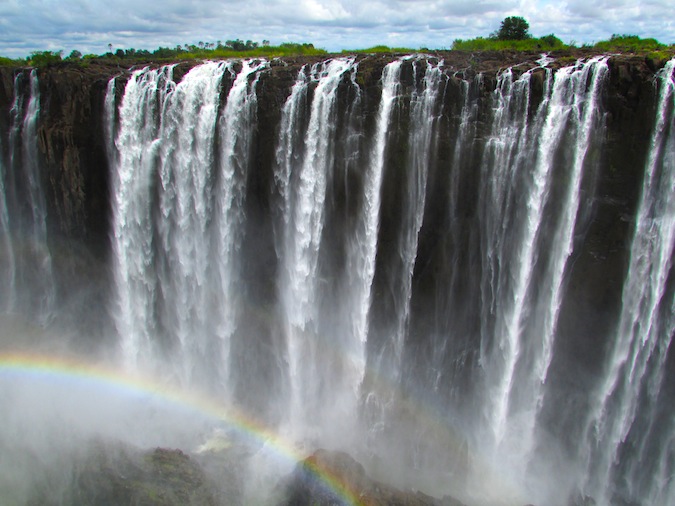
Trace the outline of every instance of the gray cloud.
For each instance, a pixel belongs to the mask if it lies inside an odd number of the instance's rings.
[[[675,42],[675,3],[670,0],[569,0],[565,1],[541,0],[393,0],[360,1],[356,0],[201,0],[189,2],[182,0],[145,1],[141,0],[0,0],[0,56],[23,57],[36,50],[63,50],[67,53],[73,49],[100,54],[107,51],[107,46],[144,48],[239,38],[278,43],[291,41],[312,43],[329,50],[348,49],[379,44],[448,48],[456,38],[485,36],[497,29],[501,20],[508,15],[523,15],[529,22],[533,35],[555,33],[565,41],[592,42],[607,38],[615,33],[633,33],[645,37],[654,37],[666,43]]]

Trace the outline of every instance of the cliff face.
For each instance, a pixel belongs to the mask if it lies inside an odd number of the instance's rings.
[[[655,88],[652,80],[658,64],[640,57],[616,56],[609,59],[610,74],[603,91],[604,149],[595,155],[600,160],[595,178],[585,183],[586,198],[592,199],[591,214],[580,222],[572,267],[567,278],[569,293],[561,309],[559,332],[566,337],[557,341],[562,348],[552,365],[552,373],[566,376],[571,367],[596,374],[619,306],[634,214],[653,122]],[[448,250],[459,246],[451,236],[448,205],[448,186],[458,185],[460,242],[465,253],[482,249],[475,228],[481,197],[480,167],[494,105],[491,100],[499,73],[512,66],[516,75],[534,68],[530,98],[532,112],[542,99],[546,70],[537,68],[540,54],[505,53],[441,54],[448,78],[439,123],[437,158],[429,169],[425,217],[420,233],[413,288],[410,323],[413,335],[430,333],[427,308],[439,298],[454,306],[451,312],[461,327],[477,331],[479,324],[471,308],[462,306],[473,298],[445,292],[451,269],[468,273],[456,286],[466,294],[480,289],[471,279],[475,259],[460,255],[451,266]],[[67,245],[72,239],[103,260],[108,256],[111,229],[111,173],[106,145],[104,102],[109,79],[116,77],[118,103],[131,70],[100,64],[79,65],[66,63],[38,70],[41,106],[38,125],[38,149],[44,176],[51,240]],[[283,61],[273,60],[257,82],[257,125],[251,154],[252,162],[246,188],[246,231],[241,247],[250,261],[246,269],[248,297],[272,304],[276,296],[269,282],[278,271],[270,214],[273,208],[275,152],[282,110],[301,67],[320,62],[322,58],[296,58]],[[404,161],[407,155],[407,101],[395,120],[395,128],[390,134],[399,148],[389,156],[383,182],[380,233],[379,272],[385,272],[397,253],[398,229],[407,188]],[[359,57],[356,81],[361,90],[360,117],[365,132],[372,137],[380,101],[382,70],[393,57],[370,55]],[[468,80],[476,108],[472,140],[457,177],[451,181],[452,150],[458,140],[464,96],[463,84]],[[16,73],[28,70],[0,68],[0,125],[5,133],[9,131]],[[334,183],[331,203],[336,216],[353,214],[356,208],[349,195],[357,193],[361,182],[352,177]],[[409,94],[424,77],[419,68],[404,67],[401,74],[402,94]],[[373,310],[373,318],[387,319],[394,303],[382,295]],[[356,97],[345,81],[338,106],[344,115]],[[559,54],[549,68],[556,69],[590,54]],[[173,69],[176,82],[197,63],[180,63]],[[374,278],[376,292],[386,294],[390,289],[385,276]],[[472,348],[471,343],[457,339],[453,345],[458,353]],[[333,247],[337,261],[344,246],[337,235]],[[425,356],[424,343],[417,342],[415,355]],[[221,97],[228,95],[230,83],[224,82]],[[472,377],[455,378],[451,381],[472,382]]]
[[[103,127],[103,100],[108,80],[121,71],[115,68],[93,65],[87,67],[74,65],[61,65],[38,72],[40,88],[40,117],[38,131],[38,146],[47,185],[46,196],[50,210],[50,225],[55,233],[68,237],[87,241],[91,245],[105,241],[108,233],[109,197],[109,174]],[[19,71],[26,74],[26,70],[2,68],[0,72],[0,109],[3,119],[8,118],[14,95],[14,78]]]
[[[241,404],[271,422],[300,416],[329,432],[345,412],[356,413],[381,432],[367,442],[384,461],[416,458],[415,469],[451,468],[467,439],[495,455],[526,438],[534,454],[546,434],[553,434],[566,460],[599,482],[587,487],[608,490],[611,462],[623,449],[627,434],[592,441],[601,416],[607,427],[621,425],[609,410],[597,409],[595,395],[608,380],[608,357],[621,354],[615,348],[639,201],[657,113],[656,63],[639,57],[561,53],[545,66],[539,54],[504,53],[450,54],[405,58],[367,54],[320,67],[320,58],[272,60],[263,68],[238,62],[192,74],[198,62],[177,63],[170,72],[139,72],[106,65],[60,65],[38,70],[40,111],[36,125],[37,153],[47,206],[46,225],[58,278],[86,278],[94,270],[117,270],[116,288],[128,314],[111,316],[126,329],[123,347],[152,363],[159,348],[187,381],[213,381]],[[16,172],[19,158],[31,159],[31,145],[19,146],[16,103],[28,111],[28,70],[0,68],[0,129],[6,170]],[[667,423],[654,405],[672,405],[674,392],[664,387],[656,404],[638,393],[632,398],[640,423]],[[428,402],[470,435],[463,439],[425,422],[410,399]],[[77,260],[55,257],[55,250],[76,251],[80,245],[99,262],[83,271]],[[658,447],[669,436],[635,430],[631,444]],[[673,352],[662,344],[664,359],[653,379],[672,376]],[[104,105],[111,77],[115,79],[115,117],[106,117]],[[363,397],[331,418],[339,399],[352,399],[355,390]],[[112,124],[120,144],[109,153],[107,125]],[[110,307],[105,273],[99,294],[101,307]],[[637,471],[629,464],[615,471],[627,483]],[[622,404],[620,387],[602,402]],[[111,168],[110,158],[125,155],[126,163]],[[136,109],[122,113],[124,101],[133,99]],[[22,73],[21,91],[15,93],[16,73]],[[10,245],[8,256],[13,263],[19,249]],[[191,85],[170,98],[181,82]],[[651,494],[651,478],[640,477]],[[402,441],[391,450],[386,440]],[[157,348],[147,343],[159,334]]]
[[[51,225],[62,235],[98,243],[104,241],[109,229],[109,172],[104,133],[104,99],[108,82],[115,75],[122,84],[130,72],[118,66],[93,63],[87,66],[66,63],[38,70],[41,99],[39,131],[39,148],[48,181],[48,199],[53,218]],[[619,215],[630,214],[638,186],[640,166],[646,148],[644,142],[651,126],[654,89],[651,81],[656,63],[637,57],[613,57],[610,61],[611,75],[606,98],[609,117],[608,130],[608,173],[601,176],[600,195],[607,195],[605,205],[617,207],[615,211],[601,211],[605,221],[601,227],[606,232],[610,214]],[[256,164],[262,171],[269,169],[280,112],[301,67],[322,60],[318,58],[297,58],[273,63],[271,68],[262,75],[258,93],[260,125],[257,139]],[[480,72],[483,76],[482,96],[486,96],[494,89],[496,73],[514,64],[520,72],[537,65],[533,62],[539,55],[506,52],[474,55],[441,54],[447,68],[455,72],[455,83],[464,78],[473,79]],[[383,66],[392,59],[387,56],[365,56],[359,63],[358,80],[366,99],[366,121],[372,121],[379,99],[379,81]],[[26,70],[0,67],[0,121],[6,132],[9,127],[8,120],[13,99],[15,74]],[[448,114],[459,114],[457,102],[452,90],[459,86],[451,84],[446,97]],[[184,63],[176,67],[177,80],[195,64]],[[254,178],[261,191],[270,179],[259,172]],[[404,78],[410,87],[414,76],[410,74]],[[598,247],[607,247],[608,241],[598,241]],[[571,55],[564,55],[562,61],[571,61]],[[552,69],[561,63],[553,63]]]
[[[576,250],[568,287],[576,296],[566,298],[562,309],[561,332],[586,338],[560,341],[575,344],[565,353],[593,368],[604,348],[595,344],[593,336],[606,336],[618,307],[629,239],[655,110],[653,76],[658,64],[639,57],[616,56],[609,59],[610,73],[602,96],[606,119],[605,144],[595,181],[589,181],[587,191],[595,201],[591,215],[577,235],[584,236],[582,249]],[[104,127],[104,99],[109,80],[116,75],[118,99],[130,71],[117,66],[97,64],[81,65],[66,63],[39,70],[40,112],[38,127],[38,148],[44,173],[50,233],[67,241],[73,238],[104,259],[109,248],[111,178]],[[498,73],[512,65],[517,74],[536,67],[539,55],[508,53],[442,54],[448,78],[440,123],[439,158],[430,170],[425,220],[420,235],[415,278],[419,324],[413,310],[412,325],[424,326],[425,307],[444,288],[438,285],[438,273],[448,270],[447,259],[438,249],[449,240],[445,204],[450,152],[457,140],[462,104],[462,82],[468,78],[479,109],[475,119],[472,153],[464,162],[458,179],[462,226],[462,234],[468,243],[477,240],[471,233],[480,196],[478,175],[491,108],[490,96],[496,87]],[[273,168],[281,111],[301,67],[322,61],[318,58],[297,58],[273,62],[260,76],[258,86],[257,128],[253,150],[253,163],[247,186],[248,241],[242,248],[271,256],[252,267],[252,297],[272,299],[269,287],[258,282],[273,276],[276,270],[270,215],[274,181]],[[381,244],[395,243],[395,231],[400,214],[405,138],[408,126],[399,121],[394,133],[402,150],[389,161],[383,184],[380,239]],[[362,91],[362,119],[365,130],[372,132],[380,99],[382,70],[391,56],[359,56],[356,82]],[[8,133],[16,73],[28,70],[0,68],[0,128]],[[546,72],[542,69],[534,71],[531,97],[532,111],[540,101]],[[337,186],[333,205],[343,213],[350,213],[348,198],[353,188]],[[406,67],[401,78],[405,94],[424,76]],[[590,55],[562,53],[548,68],[557,68],[576,58]],[[180,62],[173,71],[177,82],[194,64]],[[345,111],[355,96],[343,93],[339,107]],[[468,266],[472,260],[465,258],[460,262]],[[558,367],[566,369],[572,365],[566,362]],[[223,96],[229,91],[224,83]]]

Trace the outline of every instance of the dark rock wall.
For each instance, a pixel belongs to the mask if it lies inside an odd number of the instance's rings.
[[[428,174],[424,217],[417,250],[403,375],[407,396],[431,395],[446,402],[444,416],[454,408],[475,415],[481,401],[471,394],[479,367],[480,302],[481,240],[480,230],[481,163],[492,112],[491,96],[499,70],[528,61],[514,70],[517,74],[534,67],[538,56],[517,53],[447,54],[443,56],[446,72],[439,107],[438,140]],[[654,75],[660,64],[637,57],[615,56],[609,60],[610,71],[602,92],[604,118],[603,147],[588,155],[598,161],[598,170],[583,179],[581,215],[577,220],[574,251],[565,276],[566,292],[562,302],[542,413],[544,428],[561,437],[570,452],[578,447],[582,426],[576,416],[588,412],[589,388],[601,374],[608,343],[617,323],[635,216],[655,112]],[[38,70],[41,100],[38,140],[49,211],[49,238],[60,279],[81,278],[92,325],[101,314],[89,310],[94,304],[104,309],[108,301],[111,221],[111,175],[106,148],[104,101],[109,79],[118,75],[118,99],[128,70],[92,63],[87,66],[63,64]],[[232,354],[239,370],[233,392],[254,411],[263,411],[268,400],[285,397],[281,358],[285,342],[273,313],[278,304],[275,281],[280,267],[274,240],[274,175],[275,151],[282,109],[301,67],[321,60],[314,58],[273,60],[257,81],[257,117],[247,184],[245,234],[241,245],[243,296],[249,300],[240,332],[248,338],[233,340]],[[324,234],[326,273],[344,271],[343,235],[355,222],[364,177],[358,170],[366,158],[351,165],[344,155],[348,121],[358,122],[363,135],[359,157],[368,156],[380,99],[382,70],[392,56],[360,56],[355,88],[346,78],[339,93],[336,162],[328,181]],[[405,218],[401,203],[409,192],[405,178],[410,91],[421,76],[414,74],[414,66],[406,64],[400,79],[405,95],[394,111],[383,181],[373,303],[367,347],[371,350],[379,348],[395,307],[397,286],[390,286],[390,272],[400,268],[400,222]],[[8,133],[14,74],[27,70],[0,68],[0,134]],[[543,96],[544,70],[537,70],[532,75],[531,111],[535,111]],[[465,139],[461,137],[461,117],[466,95],[473,109]],[[175,68],[174,77],[179,80],[195,63],[181,63]],[[581,54],[566,54],[553,67],[568,64]],[[665,406],[675,397],[672,387],[663,394]],[[3,158],[8,154],[4,137],[0,142]],[[667,367],[672,371],[674,362],[672,350]],[[222,97],[231,83],[225,80]]]
[[[599,173],[594,181],[586,181],[585,187],[588,197],[592,198],[591,216],[586,217],[585,226],[576,232],[576,241],[568,281],[568,294],[563,301],[558,328],[558,337],[550,371],[551,385],[558,385],[558,391],[548,392],[553,398],[547,405],[567,408],[544,414],[559,434],[567,434],[572,445],[578,442],[575,415],[580,407],[585,413],[589,400],[585,397],[591,377],[600,375],[608,339],[618,322],[624,278],[628,264],[636,210],[641,189],[646,157],[655,115],[655,90],[651,73],[642,60],[632,59],[610,60],[610,76],[605,95],[605,108],[607,116],[605,146],[600,158]]]
[[[447,354],[439,360],[448,372],[442,387],[449,390],[472,381],[462,363],[476,361],[475,348],[470,341],[479,324],[470,302],[478,297],[471,273],[477,270],[471,251],[480,251],[480,239],[475,229],[477,206],[480,196],[478,167],[491,111],[489,98],[500,70],[527,60],[531,63],[518,66],[517,73],[532,67],[539,55],[510,53],[444,54],[446,72],[436,160],[429,168],[425,217],[420,236],[414,278],[410,330],[413,344],[409,368],[426,363],[437,348],[434,336],[454,327],[463,330],[447,343]],[[596,155],[601,161],[598,176],[585,182],[586,195],[593,203],[590,215],[581,220],[573,262],[559,325],[560,335],[551,374],[583,382],[583,374],[593,374],[599,364],[619,306],[635,209],[654,115],[654,88],[652,80],[657,64],[637,57],[613,57],[610,61],[610,76],[603,94],[606,113],[606,148]],[[41,111],[38,133],[49,208],[51,241],[57,244],[80,244],[95,257],[105,262],[109,249],[110,219],[110,174],[104,136],[104,101],[108,80],[118,75],[120,85],[129,74],[127,70],[101,64],[78,65],[65,63],[38,70],[41,99]],[[301,67],[320,60],[299,58],[273,62],[257,82],[257,134],[253,144],[253,163],[247,186],[246,231],[243,250],[246,296],[257,302],[250,307],[273,307],[277,263],[270,217],[274,187],[273,169],[280,112]],[[385,286],[387,266],[396,261],[396,232],[401,212],[399,203],[406,189],[403,180],[407,125],[395,119],[390,134],[397,148],[389,151],[384,177],[373,318],[385,320],[390,311],[387,295],[393,287]],[[358,121],[362,121],[367,138],[373,132],[380,94],[380,77],[391,56],[360,56],[356,82],[360,88]],[[359,174],[338,162],[330,183],[332,187],[327,218],[349,223],[350,210],[361,204],[350,198],[361,183]],[[470,131],[471,148],[464,148],[459,166],[453,166],[464,93],[462,79],[468,79],[476,114]],[[20,69],[0,68],[0,130],[6,132],[13,95],[13,77]],[[344,83],[339,107],[344,110],[353,105],[357,92]],[[537,71],[533,78],[532,99],[534,106],[541,99],[543,71]],[[410,89],[417,77],[407,65],[402,76],[403,89]],[[256,336],[275,333],[262,317],[249,320],[266,328]],[[448,189],[457,184],[455,209],[449,209]],[[194,63],[180,63],[174,74],[179,79]],[[427,309],[433,303],[438,320],[430,322]],[[405,101],[396,110],[401,118],[407,118]],[[454,276],[455,293],[447,292],[447,280]],[[572,61],[576,55],[561,55],[561,61]],[[335,252],[339,252],[339,238],[325,237],[336,242]],[[581,374],[561,374],[571,368]]]
[[[119,67],[92,63],[87,66],[66,63],[38,70],[41,98],[39,145],[48,181],[48,199],[53,218],[51,224],[61,234],[99,244],[109,232],[109,172],[105,145],[103,104],[108,80],[119,75],[122,83],[129,72]],[[653,119],[654,90],[651,79],[654,72],[643,58],[615,57],[610,60],[611,76],[606,95],[608,116],[608,157],[597,194],[603,205],[593,220],[601,222],[603,231],[610,234],[612,215],[631,215],[639,184],[646,146]],[[302,65],[313,63],[317,58],[298,59],[276,62],[262,75],[258,84],[258,137],[255,148],[255,172],[249,180],[250,196],[255,200],[250,209],[264,215],[269,207],[270,179],[276,133],[281,108]],[[476,56],[445,54],[446,68],[457,71],[458,76],[449,78],[444,95],[444,132],[441,136],[440,156],[449,156],[461,106],[458,88],[461,76],[472,78],[479,71],[483,72],[483,86],[480,92],[484,99],[494,86],[496,72],[531,55],[487,54]],[[357,82],[362,89],[364,122],[372,125],[379,101],[379,80],[383,67],[392,58],[380,56],[367,56],[360,61]],[[13,97],[13,77],[20,70],[3,67],[0,71],[0,123],[5,131]],[[462,189],[476,192],[469,175],[461,174]],[[488,104],[484,102],[477,127],[479,131],[488,113]],[[175,72],[178,77],[193,65],[181,63]],[[410,87],[413,76],[404,73],[403,79]],[[598,247],[611,247],[607,241],[599,241]],[[471,213],[470,202],[466,202],[466,215]],[[464,200],[468,201],[467,192],[461,191]],[[444,176],[431,173],[432,179]],[[392,187],[395,182],[384,182]]]

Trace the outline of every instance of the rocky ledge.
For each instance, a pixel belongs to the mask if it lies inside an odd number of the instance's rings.
[[[404,491],[369,478],[363,466],[346,453],[319,450],[298,465],[288,480],[285,487],[285,498],[277,506],[333,506],[354,503],[360,506],[465,506],[459,501],[449,496],[438,499],[417,491],[408,490]],[[340,484],[336,487],[327,487],[327,482]]]
[[[245,505],[248,501],[243,491],[246,487],[245,479],[246,460],[231,447],[214,453],[189,455],[178,449],[159,448],[143,450],[121,443],[97,441],[83,448],[83,455],[69,464],[70,460],[64,461],[61,469],[48,471],[41,480],[36,473],[32,493],[25,505],[30,506],[54,506],[64,504],[75,506],[135,505],[150,506],[200,506]],[[363,466],[346,453],[318,449],[313,455],[298,463],[290,476],[282,477],[279,482],[262,485],[273,492],[277,506],[465,506],[460,502],[448,496],[438,499],[416,491],[403,491],[369,478]],[[62,473],[70,478],[54,481],[54,475]]]

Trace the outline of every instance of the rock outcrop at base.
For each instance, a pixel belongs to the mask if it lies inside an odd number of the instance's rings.
[[[46,506],[68,504],[75,506],[108,506],[132,505],[155,506],[216,506],[223,503],[201,466],[181,450],[160,448],[144,451],[123,446],[116,446],[97,444],[91,450],[83,462],[75,466],[71,483],[64,491],[59,492],[53,488],[45,487],[37,487],[37,491],[28,506]]]
[[[333,506],[340,505],[383,506],[465,506],[460,501],[448,496],[438,499],[417,491],[403,491],[371,479],[367,475],[363,466],[349,455],[343,452],[319,450],[298,465],[286,483],[285,497],[277,506]]]

